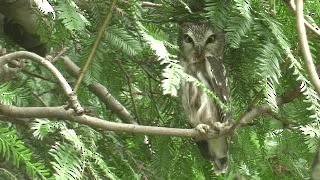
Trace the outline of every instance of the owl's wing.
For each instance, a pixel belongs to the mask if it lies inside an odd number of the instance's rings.
[[[224,66],[222,58],[212,56],[209,56],[205,57],[207,62],[209,62],[210,66],[211,67],[207,67],[211,72],[210,84],[210,88],[214,91],[217,96],[225,105],[229,105],[230,103],[230,92],[228,84],[227,74],[225,66]],[[223,122],[229,120],[230,116],[230,111],[226,112],[220,109],[219,110],[221,117],[221,122]]]

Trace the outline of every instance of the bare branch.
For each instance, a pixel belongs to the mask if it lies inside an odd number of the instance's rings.
[[[309,76],[310,76],[311,82],[315,89],[315,90],[319,96],[320,94],[320,82],[319,77],[316,70],[312,57],[308,43],[306,32],[304,24],[303,5],[303,0],[296,0],[296,12],[297,28],[300,45],[302,52]]]
[[[40,56],[34,53],[33,53],[26,51],[19,51],[4,55],[0,57],[0,67],[2,67],[6,64],[13,60],[21,58],[26,58],[41,64],[49,70],[57,79],[65,94],[67,95],[70,105],[79,113],[83,112],[83,109],[78,101],[76,96],[74,94],[72,89],[66,80],[63,76],[55,67],[51,62]]]
[[[320,36],[320,31],[319,27],[311,25],[307,20],[304,20],[304,23],[306,26],[308,28],[313,32],[319,36]],[[285,2],[290,8],[291,9],[295,12],[296,12],[296,6],[293,1],[294,0],[284,0]]]
[[[5,105],[0,104],[0,115],[8,116],[16,118],[54,118],[62,120],[67,120],[76,122],[87,125],[93,128],[97,128],[105,130],[114,131],[118,131],[138,134],[171,136],[184,137],[195,138],[200,140],[201,139],[217,138],[223,136],[229,136],[234,133],[237,128],[244,124],[248,124],[248,122],[254,118],[264,114],[271,111],[271,107],[267,104],[266,104],[252,108],[249,112],[244,113],[233,125],[229,126],[223,127],[218,131],[212,131],[207,134],[202,134],[198,131],[194,129],[188,129],[172,128],[160,127],[148,126],[133,124],[128,124],[112,122],[104,120],[99,118],[93,117],[86,115],[76,115],[72,109],[67,110],[62,107],[20,107]],[[292,101],[300,95],[300,90],[299,85],[292,90],[283,94],[277,99],[277,103],[279,106]]]

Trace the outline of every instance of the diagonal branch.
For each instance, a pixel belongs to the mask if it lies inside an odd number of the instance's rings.
[[[93,92],[112,112],[116,113],[121,120],[126,123],[133,124],[137,124],[134,117],[130,114],[128,110],[116,99],[113,96],[108,90],[106,87],[99,83],[95,83],[91,84],[86,84],[91,92]],[[64,64],[64,66],[69,74],[74,77],[77,78],[80,72],[80,68],[68,57],[63,55],[62,59]]]
[[[76,92],[80,84],[84,77],[86,71],[88,70],[89,66],[93,59],[96,51],[103,37],[106,27],[108,27],[111,21],[111,18],[113,14],[117,0],[113,0],[108,13],[101,27],[95,40],[94,44],[93,44],[88,57],[84,66],[82,69],[80,74],[74,86],[74,92]]]
[[[233,123],[231,127],[223,132],[223,134],[233,134],[236,130],[238,128],[243,124],[245,124],[249,122],[251,120],[255,118],[271,111],[271,109],[270,105],[266,104],[262,104],[264,105],[257,106],[251,109],[250,111],[246,112],[242,115],[240,117],[235,123]],[[278,106],[291,102],[297,98],[301,93],[300,85],[295,87],[292,90],[284,93],[279,97],[276,100]]]

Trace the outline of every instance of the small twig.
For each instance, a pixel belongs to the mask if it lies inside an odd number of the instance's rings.
[[[156,113],[158,117],[161,121],[163,123],[164,123],[163,116],[162,118],[161,113],[157,105],[156,101],[152,92],[151,93],[152,89],[151,79],[149,76],[148,81],[150,94],[149,92],[148,95],[152,103],[152,106],[153,104],[155,111],[156,109]]]
[[[144,72],[154,80],[157,82],[161,82],[161,80],[153,75],[149,70],[139,63],[137,64],[143,69],[141,70],[146,71]]]
[[[136,104],[134,97],[133,91],[132,88],[132,83],[131,79],[129,75],[124,68],[121,62],[122,61],[118,61],[119,66],[122,71],[124,74],[127,81],[128,86],[130,95],[130,98],[132,102],[134,113],[136,118],[139,119],[138,116],[138,114]]]
[[[48,105],[40,96],[40,95],[35,94],[37,93],[32,92],[33,95],[46,107],[48,107]]]
[[[63,47],[57,55],[51,60],[49,61],[53,62],[57,61],[64,53],[70,49],[70,47]]]
[[[25,69],[24,68],[21,64],[21,63],[18,62],[14,60],[13,60],[9,62],[9,64],[15,67],[20,68],[21,68],[21,70],[22,72],[30,75],[43,80],[48,81],[52,83],[57,83],[55,82],[54,81],[39,74],[37,74],[33,72],[29,71]]]
[[[25,69],[22,69],[21,71],[26,74],[28,74],[35,77],[52,83],[58,83],[56,82],[55,82],[51,79],[48,78],[36,73],[29,71]]]
[[[303,0],[296,0],[296,13],[297,19],[296,17],[297,23],[297,28],[299,40],[301,48],[305,63],[307,67],[307,71],[310,77],[311,82],[315,89],[315,90],[319,96],[320,94],[320,82],[319,77],[316,71],[315,65],[314,65],[312,57],[308,43],[305,26],[304,24],[303,5]]]

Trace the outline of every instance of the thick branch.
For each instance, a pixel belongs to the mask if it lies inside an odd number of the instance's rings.
[[[137,125],[120,123],[112,122],[97,118],[85,115],[77,116],[72,109],[66,110],[62,107],[18,107],[7,105],[0,105],[0,114],[2,115],[23,118],[54,118],[62,120],[68,120],[76,122],[87,125],[93,128],[97,128],[105,130],[114,131],[118,131],[132,133],[136,134],[155,135],[172,136],[183,137],[204,137],[197,130],[193,129],[188,129],[170,128],[149,126]],[[214,136],[211,137],[214,138]]]
[[[301,48],[305,63],[307,67],[307,70],[311,80],[312,85],[315,87],[315,90],[319,96],[320,94],[320,82],[319,77],[316,70],[312,57],[308,43],[306,32],[304,24],[303,5],[303,0],[296,0],[296,12],[297,28],[299,40]]]
[[[66,110],[62,107],[18,107],[0,104],[0,115],[8,116],[18,118],[53,118],[63,120],[68,120],[76,122],[87,125],[94,128],[99,128],[105,130],[126,132],[138,134],[153,135],[173,136],[182,137],[189,137],[199,139],[217,138],[223,136],[228,136],[234,132],[237,128],[255,118],[271,110],[270,106],[266,104],[252,108],[249,112],[244,113],[231,127],[225,127],[221,129],[219,133],[214,132],[210,132],[205,135],[200,133],[194,129],[189,129],[169,128],[161,127],[147,126],[132,124],[128,124],[112,122],[97,118],[86,115],[76,115],[72,109]],[[292,101],[300,95],[300,89],[297,85],[292,91],[285,93],[277,99],[277,103],[279,106]]]

